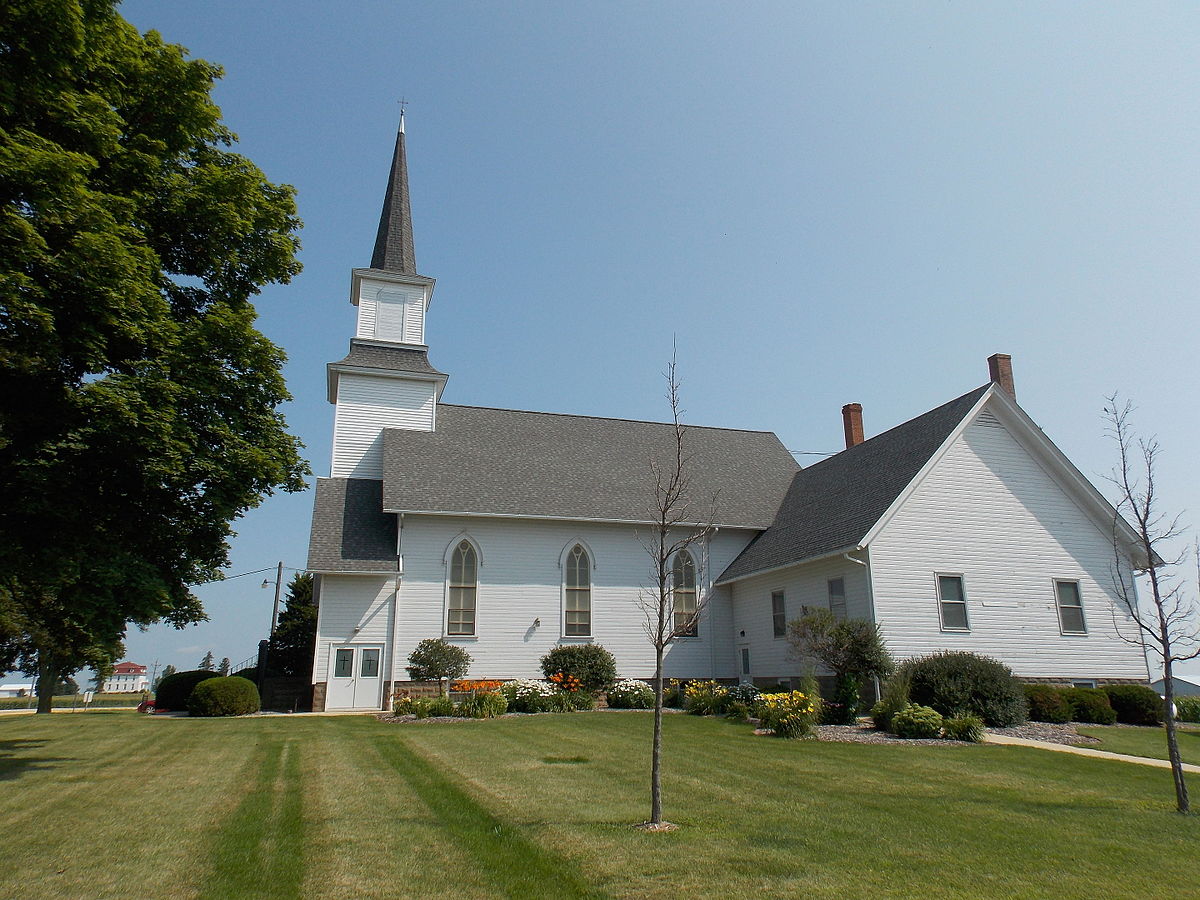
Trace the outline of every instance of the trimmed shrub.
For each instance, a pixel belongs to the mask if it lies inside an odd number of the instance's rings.
[[[507,711],[508,703],[504,696],[498,692],[490,691],[482,691],[474,694],[459,704],[458,715],[469,718],[493,718],[501,716]]]
[[[887,681],[884,687],[881,699],[871,708],[871,716],[876,729],[882,731],[890,731],[893,716],[907,705],[909,701],[909,682],[906,671],[901,667],[894,676]]]
[[[464,648],[454,645],[443,639],[425,639],[420,642],[410,655],[406,669],[412,679],[418,681],[437,681],[441,683],[464,677],[468,672],[472,658]]]
[[[1025,684],[1023,688],[1028,706],[1028,716],[1031,721],[1053,723],[1065,723],[1071,721],[1072,707],[1066,695],[1066,689],[1046,684]]]
[[[712,680],[689,682],[684,690],[685,702],[684,707],[687,712],[696,715],[718,715],[724,713],[729,701],[729,690]]]
[[[620,709],[651,709],[654,705],[654,689],[643,681],[627,679],[618,682],[608,690],[607,700],[609,707]]]
[[[915,739],[925,739],[936,738],[940,735],[944,722],[942,715],[936,710],[926,706],[911,703],[895,714],[892,719],[892,731],[900,737]]]
[[[169,710],[180,711],[188,709],[187,702],[195,687],[203,681],[214,678],[214,672],[210,670],[194,670],[174,673],[162,678],[155,693],[156,710]]]
[[[944,719],[942,725],[944,737],[948,739],[976,743],[982,742],[984,735],[984,723],[978,716],[966,716],[965,717]]]
[[[1179,696],[1175,697],[1176,713],[1177,720],[1193,723],[1200,723],[1200,696],[1192,696]]]
[[[582,690],[593,692],[602,691],[615,682],[617,677],[616,662],[612,654],[596,642],[583,644],[571,644],[555,647],[541,659],[542,671],[547,678],[560,673],[565,676],[573,676],[577,679]]]
[[[500,692],[507,701],[508,709],[515,712],[534,713],[550,711],[553,698],[562,694],[558,690],[546,682],[530,680],[518,680],[505,683]]]
[[[190,716],[203,717],[218,717],[247,715],[260,711],[260,699],[258,690],[255,684],[247,679],[236,676],[211,677],[196,684],[188,700],[188,708]]]
[[[1110,725],[1117,721],[1117,715],[1104,691],[1098,688],[1073,687],[1065,691],[1065,697],[1071,708],[1071,720],[1075,722]]]
[[[910,703],[931,707],[944,716],[955,717],[978,715],[988,726],[1007,727],[1023,723],[1027,716],[1026,700],[1021,684],[1006,665],[994,659],[963,651],[941,651],[928,656],[907,661],[901,667],[908,679]]]
[[[1128,724],[1153,726],[1162,724],[1163,701],[1155,691],[1144,685],[1106,685],[1101,689],[1106,693],[1119,722]]]
[[[454,702],[447,696],[443,696],[438,698],[428,699],[425,709],[427,717],[451,717],[455,716],[457,711]]]
[[[787,693],[767,694],[761,695],[757,703],[761,727],[771,729],[776,736],[787,738],[809,737],[820,714],[819,699],[799,691],[791,691]]]

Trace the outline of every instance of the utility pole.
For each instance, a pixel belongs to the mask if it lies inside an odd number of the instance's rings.
[[[277,577],[275,581],[275,588],[273,612],[271,621],[270,636],[273,638],[277,625],[281,592],[283,566],[283,562],[279,560],[277,568]]]

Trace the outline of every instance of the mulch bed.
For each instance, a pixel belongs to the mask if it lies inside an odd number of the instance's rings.
[[[1009,728],[988,728],[989,733],[1067,745],[1091,745],[1103,743],[1099,738],[1079,734],[1076,729],[1076,723],[1057,724],[1051,723],[1029,722],[1025,724]]]

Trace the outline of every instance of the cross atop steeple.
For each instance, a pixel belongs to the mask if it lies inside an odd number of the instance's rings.
[[[401,113],[391,168],[370,268],[400,274],[417,275],[409,193],[405,146],[404,111],[407,101],[401,98]]]

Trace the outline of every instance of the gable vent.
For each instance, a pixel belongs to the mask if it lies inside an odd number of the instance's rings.
[[[1001,422],[997,419],[993,413],[985,410],[979,413],[973,424],[983,427],[1004,428]]]

